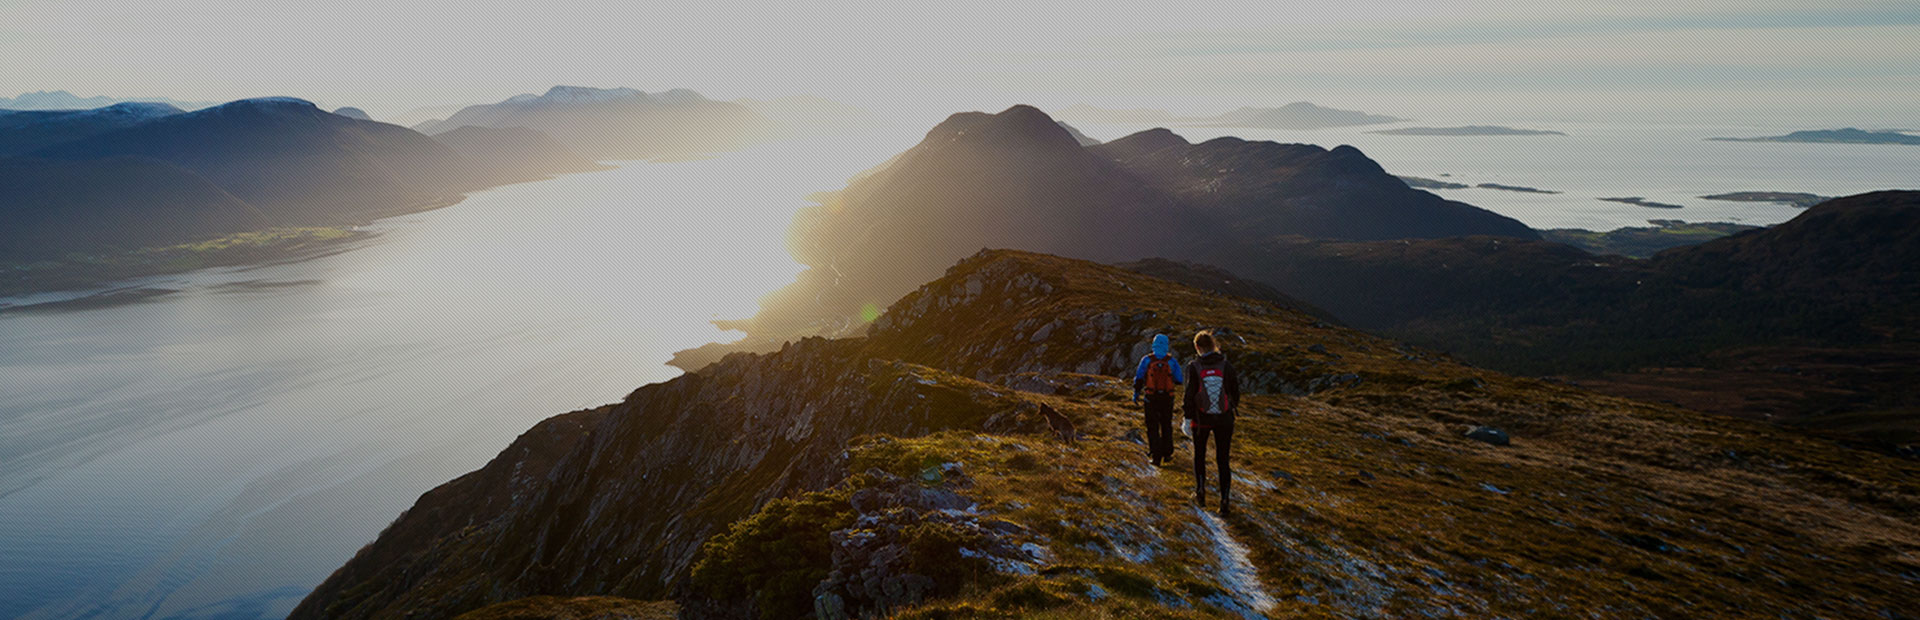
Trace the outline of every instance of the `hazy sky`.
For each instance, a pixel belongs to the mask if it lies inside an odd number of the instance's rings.
[[[813,93],[869,107],[935,113],[1027,102],[1053,107],[1083,101],[1109,106],[1156,106],[1195,112],[1302,100],[1410,117],[1488,121],[1632,118],[1672,120],[1794,118],[1812,123],[1888,127],[1920,124],[1920,2],[1789,3],[1772,0],[1676,0],[1514,9],[1515,2],[1221,2],[1195,8],[1167,2],[1016,3],[863,1],[814,6],[798,2],[685,2],[654,4],[552,0],[487,8],[451,2],[269,0],[223,3],[198,0],[0,0],[0,95],[38,89],[210,101],[280,93],[390,114],[425,105],[488,102],[560,83],[659,90],[686,86],[720,98]]]

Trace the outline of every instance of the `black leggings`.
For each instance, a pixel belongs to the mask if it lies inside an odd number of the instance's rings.
[[[1173,396],[1169,394],[1147,394],[1144,409],[1147,441],[1151,458],[1156,461],[1169,458],[1173,455],[1172,423],[1174,406]]]
[[[1196,499],[1203,498],[1206,485],[1206,450],[1209,434],[1214,438],[1220,498],[1223,503],[1228,500],[1231,481],[1230,455],[1231,456],[1232,423],[1213,425],[1209,428],[1194,427],[1191,429],[1194,449],[1194,470],[1196,482]]]

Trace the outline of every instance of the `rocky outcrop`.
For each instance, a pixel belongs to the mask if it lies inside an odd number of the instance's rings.
[[[968,545],[957,550],[962,557],[1007,573],[1032,574],[1047,555],[1043,548],[1027,543],[1024,548],[1015,537],[1027,529],[1014,523],[981,515],[975,503],[946,487],[964,475],[957,464],[949,464],[933,477],[948,481],[947,485],[928,487],[875,469],[867,474],[879,482],[853,494],[850,501],[858,516],[850,527],[832,532],[832,572],[813,589],[815,614],[821,620],[877,617],[908,608],[935,594],[953,589],[951,584],[940,584],[928,575],[915,572],[912,543],[906,532],[929,527]]]

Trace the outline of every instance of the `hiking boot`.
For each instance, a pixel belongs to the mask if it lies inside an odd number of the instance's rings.
[[[1230,517],[1232,513],[1231,503],[1224,499],[1221,502],[1219,512],[1219,516],[1224,519]]]

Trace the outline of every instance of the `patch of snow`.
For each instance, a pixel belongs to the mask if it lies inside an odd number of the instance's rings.
[[[1275,601],[1265,590],[1259,579],[1256,567],[1251,562],[1248,549],[1232,537],[1224,521],[1205,510],[1196,508],[1195,512],[1205,526],[1214,548],[1220,566],[1219,579],[1233,599],[1226,604],[1215,603],[1251,620],[1264,618],[1275,607]]]
[[[1482,482],[1480,485],[1483,490],[1503,495],[1509,494],[1510,490],[1503,489],[1490,483]]]
[[[1103,600],[1109,596],[1108,592],[1098,584],[1089,584],[1087,592],[1087,596],[1091,599],[1095,601]]]

